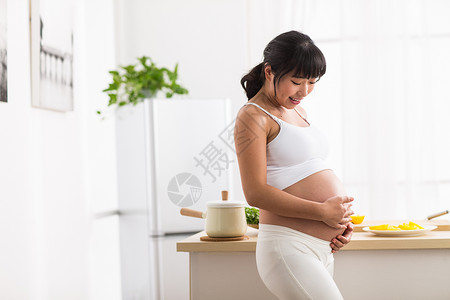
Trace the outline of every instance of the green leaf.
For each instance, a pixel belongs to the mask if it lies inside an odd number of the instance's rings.
[[[108,106],[116,105],[121,106],[131,104],[135,105],[150,95],[156,96],[159,91],[164,91],[166,98],[171,98],[175,94],[188,94],[188,90],[177,83],[178,73],[178,62],[175,66],[173,71],[166,68],[158,68],[151,58],[147,56],[137,57],[139,64],[132,64],[124,66],[119,66],[117,70],[108,71],[112,75],[112,80],[107,88],[101,91],[108,94],[109,98]],[[149,93],[143,93],[142,90],[147,90]]]
[[[109,99],[109,101],[108,106],[112,105],[116,103],[117,103],[117,94],[110,93],[109,95],[108,93]]]
[[[258,208],[250,207],[246,207],[245,210],[247,224],[259,224],[259,210]]]

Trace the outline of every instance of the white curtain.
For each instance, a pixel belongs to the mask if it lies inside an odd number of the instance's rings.
[[[330,138],[333,150],[330,160],[346,187],[348,194],[355,196],[354,210],[373,219],[422,219],[432,213],[450,208],[450,94],[448,90],[450,79],[450,2],[443,0],[373,0],[369,1],[345,0],[274,1],[248,0],[247,4],[248,12],[248,57],[249,67],[261,61],[263,48],[274,36],[288,30],[299,30],[309,35],[323,51],[327,60],[327,72],[305,104],[309,117],[321,126]]]

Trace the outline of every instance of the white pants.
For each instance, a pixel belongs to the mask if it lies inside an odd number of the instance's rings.
[[[280,299],[285,300],[295,299],[334,300],[343,298],[333,279],[334,263],[334,258],[331,252],[330,242],[306,234],[287,227],[265,224],[259,224],[259,229],[256,253],[256,259],[258,271],[262,280],[270,291]]]

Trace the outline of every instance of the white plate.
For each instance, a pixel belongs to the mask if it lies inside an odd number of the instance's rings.
[[[362,228],[362,230],[368,232],[381,236],[395,236],[400,237],[417,236],[422,235],[437,228],[437,226],[432,225],[430,226],[424,226],[423,225],[424,229],[410,230],[372,230],[367,227]]]

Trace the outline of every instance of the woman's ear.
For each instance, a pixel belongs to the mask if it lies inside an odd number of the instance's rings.
[[[267,64],[264,67],[264,69],[265,79],[271,82],[273,81],[274,75],[271,69],[271,66]]]

